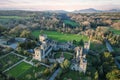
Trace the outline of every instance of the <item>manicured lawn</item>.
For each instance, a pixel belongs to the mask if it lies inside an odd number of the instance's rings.
[[[63,53],[64,57],[67,59],[71,59],[72,57],[72,55],[69,55],[72,53],[68,54],[66,53],[68,52],[63,52]],[[54,57],[56,58],[60,58],[60,57],[62,53],[62,52],[57,52],[59,53],[56,53]]]
[[[6,73],[11,76],[16,77],[20,76],[22,74],[28,70],[32,67],[31,65],[24,62],[22,62],[7,72]]]
[[[82,38],[84,41],[88,41],[88,37],[83,35],[71,34],[66,34],[54,31],[43,31],[37,30],[32,32],[33,36],[36,36],[34,37],[38,38],[40,34],[45,34],[50,38],[58,41],[61,42],[74,41],[72,40],[80,41]]]
[[[7,55],[7,56],[0,59],[0,66],[1,64],[0,69],[2,71],[3,71],[14,64],[23,59],[23,58],[20,57],[14,54],[11,54]]]
[[[33,67],[28,70],[28,71],[21,75],[18,79],[21,80],[37,80],[38,78],[43,80],[47,80],[44,78],[47,78],[43,75],[42,75],[44,71],[44,70],[47,68],[43,66],[35,67],[33,65]],[[40,76],[37,76],[38,75]]]
[[[117,30],[113,28],[109,28],[109,30],[114,32],[116,34],[120,35],[120,30]]]
[[[79,26],[79,24],[73,21],[69,20],[65,20],[63,21],[66,25],[70,25],[74,27]]]

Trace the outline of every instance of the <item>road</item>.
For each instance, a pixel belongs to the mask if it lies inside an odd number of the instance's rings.
[[[116,58],[115,61],[115,62],[119,69],[120,69],[120,64],[117,60]]]
[[[113,52],[113,49],[107,40],[106,42],[106,46],[109,52]]]
[[[50,78],[49,80],[55,80],[55,78],[60,70],[62,69],[60,68],[58,68],[53,74]]]

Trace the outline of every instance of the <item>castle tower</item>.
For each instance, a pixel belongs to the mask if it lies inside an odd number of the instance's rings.
[[[90,39],[89,42],[85,42],[84,45],[84,50],[85,48],[86,53],[88,53],[90,46]]]
[[[83,58],[81,59],[80,60],[80,65],[79,65],[82,72],[83,70],[84,74],[86,72],[87,64],[87,60]]]
[[[77,59],[80,55],[80,47],[77,47],[76,50],[77,54],[76,52],[76,57]]]
[[[39,40],[40,42],[44,42],[47,38],[47,35],[39,35]]]
[[[81,47],[80,54],[80,56],[78,57],[82,58],[83,52],[83,47]]]
[[[34,50],[35,53],[34,58],[35,59],[36,59],[40,61],[42,60],[43,51],[39,48],[41,47],[36,47]]]

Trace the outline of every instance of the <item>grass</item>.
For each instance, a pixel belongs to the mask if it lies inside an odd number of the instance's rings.
[[[70,71],[61,76],[61,80],[63,80],[65,78],[69,78],[73,80],[80,80],[80,77],[79,72],[73,71],[70,70]]]
[[[40,34],[45,34],[51,39],[57,40],[57,41],[61,42],[74,41],[72,40],[81,41],[79,40],[83,39],[83,41],[88,41],[88,37],[83,35],[71,34],[66,34],[54,31],[43,31],[37,30],[32,32],[33,36],[36,36],[34,37],[38,38]]]
[[[0,16],[0,19],[29,19],[31,17],[27,17],[15,16]]]
[[[64,57],[67,59],[71,59],[72,57],[73,56],[67,53],[68,52],[63,52]],[[60,58],[60,57],[62,53],[60,52],[58,53],[56,53],[54,57],[56,58]]]
[[[31,19],[29,18],[31,17],[27,17],[15,16],[0,16],[0,23],[5,25],[12,21],[17,20]]]
[[[1,66],[0,66],[0,70],[3,71],[14,64],[23,59],[24,58],[22,58],[18,56],[13,54],[10,54],[0,59],[0,65],[3,65]]]
[[[95,42],[92,41],[90,45],[90,50],[92,50],[99,53],[99,52],[103,52],[103,51],[107,50],[106,45],[105,45],[100,42],[93,41]]]
[[[113,22],[120,22],[120,20],[113,20]]]
[[[110,28],[108,29],[116,34],[120,35],[120,30],[117,30],[113,28]]]
[[[68,20],[64,20],[64,22],[65,24],[70,25],[74,27],[79,26],[79,24],[74,21]]]
[[[70,71],[68,72],[63,74],[60,78],[60,80],[64,80],[65,79],[65,80],[69,79],[72,80],[91,80],[89,77],[81,74],[77,71],[68,70]],[[68,78],[66,79],[64,78]]]
[[[7,74],[14,77],[18,77],[19,76],[28,70],[32,67],[31,65],[24,62],[22,62],[7,72]]]
[[[35,74],[43,73],[46,68],[47,67],[42,66],[36,67],[33,66],[33,67],[29,69],[26,73],[22,74],[18,79],[23,80],[28,80],[28,76],[27,78],[28,75],[32,77],[29,78],[29,80],[37,80],[38,77],[35,77]],[[39,75],[39,79],[42,78],[45,78],[45,76],[41,76],[41,77]]]

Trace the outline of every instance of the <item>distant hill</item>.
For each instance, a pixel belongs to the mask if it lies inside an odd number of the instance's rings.
[[[46,12],[57,13],[69,13],[67,11],[63,10],[48,10],[44,12]]]
[[[93,8],[91,8],[87,9],[77,10],[73,11],[73,13],[94,13],[107,12],[120,12],[120,9],[116,9],[106,10],[97,10]]]
[[[73,11],[73,13],[95,13],[102,12],[102,11],[91,8],[87,9],[77,10]]]
[[[112,9],[104,11],[105,12],[120,12],[120,9]]]

